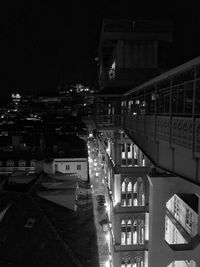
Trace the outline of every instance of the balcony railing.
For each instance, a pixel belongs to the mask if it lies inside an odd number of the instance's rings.
[[[103,31],[106,32],[153,32],[168,32],[172,31],[172,24],[170,21],[156,20],[158,21],[146,20],[124,20],[126,19],[117,20],[105,19],[103,25]]]

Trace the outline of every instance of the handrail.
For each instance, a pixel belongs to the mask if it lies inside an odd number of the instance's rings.
[[[166,79],[168,79],[173,76],[186,71],[189,69],[190,69],[199,64],[200,64],[200,56],[199,56],[181,65],[166,72],[144,83],[126,92],[123,96],[127,96],[140,90],[146,87],[152,86],[152,85],[160,82]]]

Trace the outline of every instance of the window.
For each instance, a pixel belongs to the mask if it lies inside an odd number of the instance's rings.
[[[122,183],[121,192],[122,192],[121,197],[121,204],[122,206],[126,206],[126,183],[124,182]]]
[[[14,167],[14,161],[10,160],[9,160],[6,162],[6,166],[9,167]]]
[[[124,219],[121,223],[121,245],[134,245],[138,244],[143,245],[144,243],[145,230],[144,225],[144,219],[134,219],[136,220],[128,219]]]
[[[58,166],[59,165],[55,164],[55,172],[59,171],[58,170]]]
[[[132,257],[130,255],[127,255],[123,256],[121,263],[121,267],[144,267],[144,259],[142,255],[138,256]]]
[[[77,165],[77,170],[81,170],[81,165]]]
[[[1,160],[0,163],[0,167],[3,166],[3,162]]]
[[[138,204],[137,196],[138,194],[137,195],[138,189],[138,185],[136,181],[133,188],[133,206],[137,206]]]
[[[33,218],[29,218],[24,226],[24,227],[28,228],[32,228],[35,222],[35,219]]]
[[[128,161],[128,166],[132,166],[132,159],[129,158]]]
[[[128,206],[132,206],[132,184],[133,183],[129,182],[127,188],[127,204]]]
[[[130,152],[131,150],[131,144],[127,144],[127,151]]]
[[[135,220],[133,224],[133,244],[137,244],[137,238],[138,240],[137,235],[137,221]]]
[[[30,164],[31,167],[35,167],[36,163],[36,160],[32,160],[31,159]]]
[[[122,166],[126,166],[126,159],[122,159]]]
[[[144,206],[145,204],[145,198],[144,185],[143,181],[141,177],[140,176],[137,180],[138,194],[138,206]]]
[[[66,165],[66,170],[70,170],[70,165]]]
[[[124,181],[122,184],[122,193],[125,193],[126,191],[125,185],[126,185]]]
[[[190,209],[186,208],[186,226],[190,228],[191,230],[192,226],[192,213]]]
[[[123,144],[121,145],[122,151],[123,152],[125,152],[125,144]]]
[[[174,215],[177,220],[179,217],[180,208],[179,205],[179,200],[175,195],[174,198]]]
[[[131,228],[132,224],[131,226],[131,220],[128,220],[127,225],[127,230],[126,228],[127,232],[127,245],[131,245]]]
[[[175,227],[173,227],[172,233],[173,231],[172,238],[172,244],[177,244],[177,238],[178,236],[177,231]]]
[[[143,181],[141,177],[140,176],[134,184],[129,179],[129,178],[124,179],[121,186],[121,205],[124,206],[144,206],[145,204],[145,198],[144,185]]]
[[[126,245],[126,224],[124,220],[121,222],[121,245]]]
[[[139,232],[138,237],[139,244],[144,244],[144,220],[139,219],[138,224],[138,228]]]
[[[25,167],[26,165],[26,161],[22,160],[20,160],[19,163],[19,167]]]

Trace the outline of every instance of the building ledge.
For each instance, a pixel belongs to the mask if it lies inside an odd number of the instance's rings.
[[[114,212],[115,214],[122,213],[144,213],[149,211],[149,206],[133,206],[127,207],[115,206],[114,208]]]
[[[115,252],[126,251],[143,251],[148,250],[148,243],[146,242],[145,244],[139,245],[127,245],[115,244],[114,247]]]

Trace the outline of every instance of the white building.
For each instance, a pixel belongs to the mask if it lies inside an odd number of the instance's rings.
[[[88,159],[87,157],[83,158],[78,158],[80,157],[74,158],[66,158],[62,157],[64,158],[55,158],[50,161],[44,161],[43,169],[45,173],[57,173],[55,172],[74,175],[76,175],[78,179],[79,178],[85,181],[89,180],[88,179]]]

